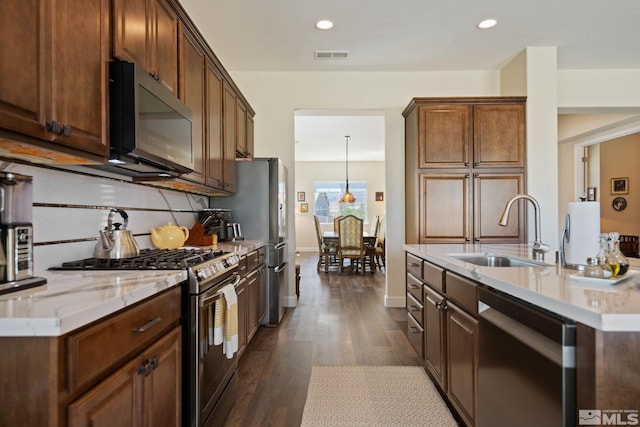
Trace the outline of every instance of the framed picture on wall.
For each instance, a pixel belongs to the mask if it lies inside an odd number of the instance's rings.
[[[384,193],[382,192],[375,192],[375,200],[378,201],[384,201]]]
[[[588,187],[587,192],[587,200],[590,201],[596,201],[596,188],[594,187]]]
[[[611,194],[628,194],[629,192],[629,187],[628,189],[629,184],[629,180],[626,176],[622,178],[611,178]]]
[[[300,206],[300,212],[303,213],[308,213],[309,209],[309,207],[308,203],[301,203]]]
[[[304,202],[305,200],[305,192],[297,192],[297,201],[300,202]]]

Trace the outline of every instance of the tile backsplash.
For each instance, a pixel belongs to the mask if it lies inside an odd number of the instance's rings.
[[[105,228],[110,209],[115,207],[125,210],[128,215],[128,226],[140,248],[152,248],[149,232],[150,228],[161,226],[170,222],[190,228],[194,225],[198,211],[209,206],[208,197],[142,185],[111,178],[88,175],[89,171],[79,168],[67,171],[13,163],[0,163],[0,170],[33,176],[34,271],[42,271],[67,261],[91,257],[101,229]],[[122,222],[120,215],[115,215],[113,222]]]

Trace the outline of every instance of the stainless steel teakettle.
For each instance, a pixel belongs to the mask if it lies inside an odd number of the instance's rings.
[[[130,230],[127,229],[128,221],[128,216],[124,210],[118,209],[112,209],[108,216],[107,225],[104,230],[100,230],[100,239],[96,245],[94,252],[94,258],[115,259],[128,258],[140,255],[140,250]],[[117,212],[123,219],[125,223],[112,223],[113,217]]]

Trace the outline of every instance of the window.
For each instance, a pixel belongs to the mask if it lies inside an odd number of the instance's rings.
[[[339,200],[345,190],[345,182],[331,181],[314,181],[314,213],[319,219],[321,223],[333,223],[334,218],[341,215],[354,215],[364,220],[367,218],[367,183],[364,181],[357,181],[349,183],[350,190],[357,200],[353,205],[340,205]]]

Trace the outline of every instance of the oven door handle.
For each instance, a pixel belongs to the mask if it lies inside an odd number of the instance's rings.
[[[240,275],[236,274],[227,279],[214,289],[210,291],[204,295],[200,302],[200,307],[203,307],[218,299],[222,297],[222,294],[219,293],[219,290],[224,286],[231,284],[235,287],[240,281]]]

